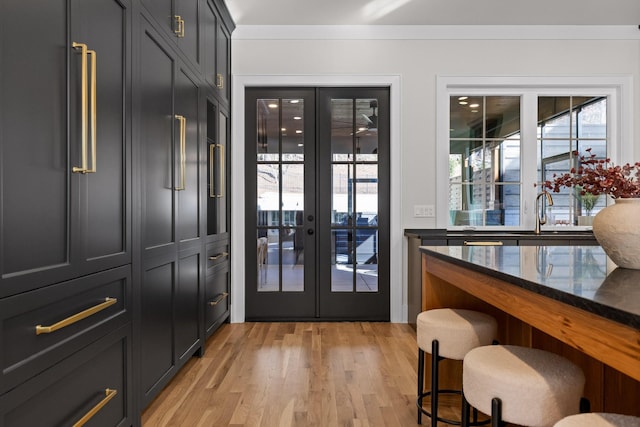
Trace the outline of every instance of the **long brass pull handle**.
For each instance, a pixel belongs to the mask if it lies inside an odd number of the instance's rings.
[[[226,292],[222,292],[224,293],[219,294],[216,298],[208,303],[211,306],[215,306],[218,304],[225,298],[230,294]]]
[[[179,121],[180,125],[180,185],[175,187],[175,191],[180,191],[185,190],[186,151],[186,117],[179,115],[175,115],[175,118]]]
[[[504,242],[498,241],[464,241],[464,246],[502,246]]]
[[[80,167],[73,167],[72,170],[75,173],[86,173],[88,169],[87,168],[87,124],[88,120],[87,115],[88,110],[87,91],[87,45],[83,43],[72,42],[72,47],[75,49],[80,49],[81,55],[81,117],[82,115],[81,124],[81,151],[82,163]]]
[[[209,149],[209,198],[216,198],[215,187],[215,176],[214,157],[216,144],[210,144]]]
[[[72,42],[72,48],[81,50],[81,113],[82,117],[81,126],[81,139],[82,143],[81,150],[82,161],[81,167],[72,167],[73,173],[81,173],[83,174],[96,172],[96,124],[97,116],[96,107],[97,103],[96,98],[96,71],[97,55],[94,50],[88,50],[87,44]],[[87,55],[91,56],[91,76],[90,91],[91,103],[89,120],[89,106],[87,84]],[[92,150],[91,158],[92,160],[92,166],[88,169],[87,162],[87,155],[88,145],[87,138],[89,134],[91,138]],[[90,120],[90,128],[88,131],[89,124]]]
[[[105,397],[89,411],[79,420],[72,426],[74,427],[80,427],[87,423],[94,416],[111,400],[117,395],[117,390],[107,388],[105,391]]]
[[[179,38],[184,38],[184,29],[185,21],[179,15],[175,15],[174,18],[177,24],[177,26],[174,32],[177,36]]]
[[[97,88],[96,73],[97,55],[94,50],[88,50],[87,54],[91,56],[91,93],[90,122],[91,148],[92,152],[91,157],[92,163],[91,168],[85,171],[84,173],[96,173],[96,152],[97,144],[96,133],[97,111],[97,100],[96,96]]]
[[[106,297],[105,301],[95,306],[73,315],[50,326],[37,325],[35,328],[36,335],[51,333],[68,326],[95,314],[103,310],[116,303],[117,303],[117,298]]]
[[[209,187],[209,198],[220,198],[224,197],[224,193],[225,159],[225,152],[224,145],[220,144],[211,144],[209,151],[209,174],[210,178]],[[214,166],[214,162],[215,148],[219,148],[220,153],[219,160],[218,165],[219,163],[220,188],[220,194],[217,194],[215,190],[215,181],[216,171]]]
[[[222,74],[221,73],[217,73],[217,78],[216,87],[219,89],[223,89],[224,87],[224,79]]]
[[[219,259],[227,256],[230,254],[227,252],[223,252],[213,256],[208,257],[210,258],[208,259],[214,261]]]

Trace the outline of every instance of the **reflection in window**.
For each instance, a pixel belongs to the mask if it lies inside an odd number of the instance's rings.
[[[579,168],[579,156],[587,154],[586,149],[591,148],[591,152],[602,158],[606,158],[607,136],[607,101],[605,97],[581,97],[568,96],[564,97],[538,97],[538,169],[539,183],[548,180],[552,180],[554,176],[570,172],[572,168]],[[567,225],[590,226],[594,215],[606,205],[605,197],[599,197],[588,194],[582,195],[579,188],[563,188],[560,193],[553,193],[554,205],[550,212],[548,221],[553,225]]]
[[[520,96],[451,96],[450,101],[449,182],[449,197],[450,225],[463,226],[518,226],[520,221]]]
[[[522,116],[522,96],[458,95],[449,97],[450,110],[449,137],[449,226],[491,227],[496,226],[519,226],[522,222],[521,196],[523,183],[536,182],[539,186],[542,181],[553,179],[553,175],[570,172],[571,168],[579,166],[579,158],[589,148],[600,158],[606,158],[608,140],[607,117],[607,98],[602,96],[537,96],[537,117]],[[548,211],[548,223],[552,226],[588,226],[593,215],[606,205],[605,197],[596,198],[580,194],[580,189],[563,189],[562,193],[554,194],[554,207]],[[531,130],[534,119],[537,126],[537,176],[522,176],[521,153],[522,123],[528,123]]]

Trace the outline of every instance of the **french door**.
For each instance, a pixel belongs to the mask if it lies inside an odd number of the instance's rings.
[[[246,212],[246,320],[389,320],[389,88],[249,88],[246,92],[245,130]]]

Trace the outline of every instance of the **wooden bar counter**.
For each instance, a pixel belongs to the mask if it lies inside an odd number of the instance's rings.
[[[584,395],[590,400],[592,410],[640,415],[640,270],[617,269],[598,246],[424,246],[420,248],[422,259],[422,310],[449,307],[474,309],[494,315],[499,321],[499,342],[545,349],[563,355],[582,367],[587,378]],[[445,361],[441,381],[442,387],[460,387],[461,362]]]

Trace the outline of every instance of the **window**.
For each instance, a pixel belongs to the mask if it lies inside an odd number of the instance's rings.
[[[438,185],[437,227],[452,229],[489,229],[493,228],[532,229],[535,223],[534,201],[542,182],[579,165],[579,154],[585,155],[588,147],[600,158],[610,157],[618,163],[616,154],[622,151],[619,146],[622,119],[627,117],[619,111],[626,98],[622,96],[629,83],[626,79],[586,78],[569,79],[561,78],[486,78],[442,77],[438,85],[438,146],[437,177],[444,185]],[[582,196],[574,189],[567,189],[553,195],[555,205],[547,211],[548,220],[545,228],[590,226],[589,218],[606,205],[607,199]]]

